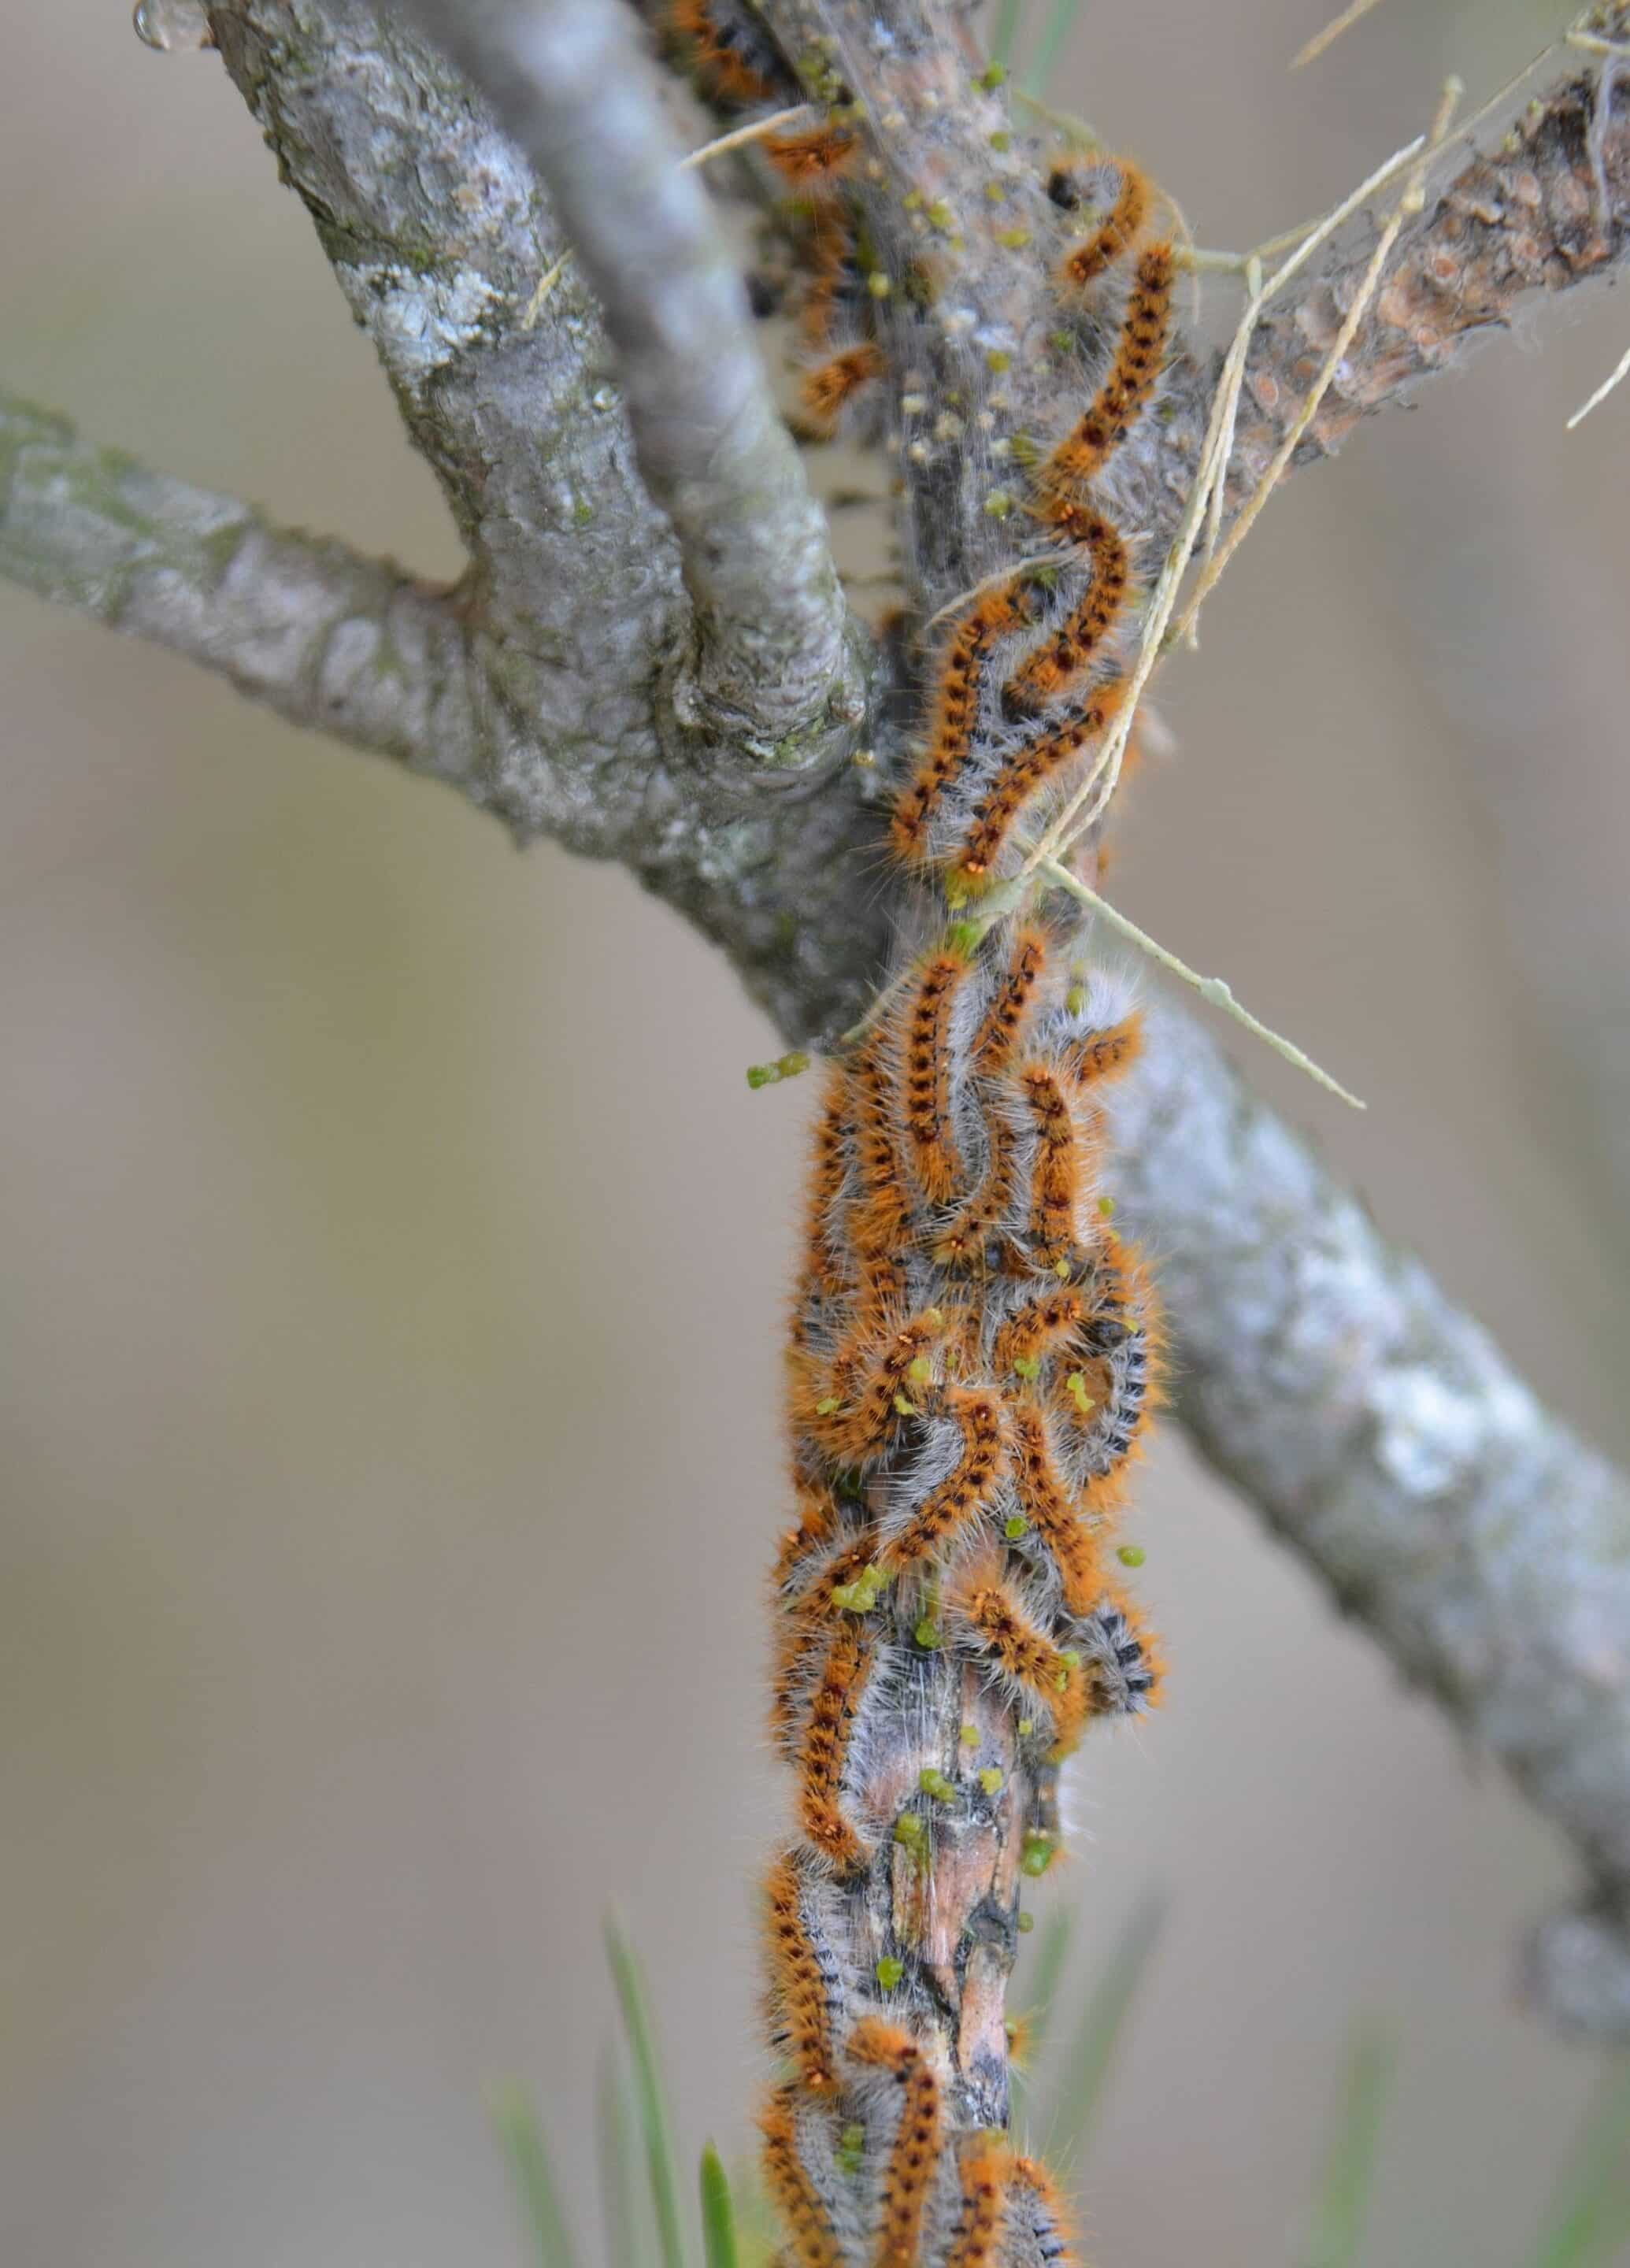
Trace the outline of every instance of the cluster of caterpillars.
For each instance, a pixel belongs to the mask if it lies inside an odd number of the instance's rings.
[[[956,1852],[996,1851],[973,1923],[1011,1962],[1022,1878],[1043,1873],[1058,1847],[1057,1768],[1094,1719],[1138,1714],[1156,1698],[1161,1670],[1152,1639],[1122,1587],[1115,1526],[1159,1386],[1161,1333],[1146,1269],[1101,1191],[1105,1090],[1135,1057],[1140,1019],[1124,979],[1072,963],[1070,924],[1036,895],[993,919],[988,892],[1016,877],[1040,820],[1079,779],[1125,700],[1125,648],[1137,589],[1136,542],[1117,525],[1105,473],[1156,394],[1168,342],[1174,250],[1151,226],[1155,198],[1133,165],[1112,159],[1055,168],[1046,186],[1061,236],[1051,276],[1062,312],[1103,338],[1098,369],[1066,430],[1031,455],[1018,563],[1003,568],[953,608],[929,659],[914,768],[894,802],[891,845],[931,903],[865,1033],[826,1071],[787,1364],[797,1520],[775,1565],[772,1738],[796,1776],[795,1833],[762,1885],[769,2034],[782,2068],[760,2120],[765,2175],[797,2268],[1043,2268],[1068,2250],[1057,2194],[1006,2134],[1006,2073],[973,2072],[957,2008],[968,1941],[931,1953]],[[764,144],[770,162],[811,201],[805,411],[822,428],[888,366],[884,342],[868,324],[854,225],[841,188],[859,129],[848,118]],[[724,107],[784,102],[794,85],[756,17],[714,0],[672,0],[669,21],[704,92]]]
[[[876,302],[852,210],[841,189],[860,151],[857,133],[828,106],[826,114],[808,129],[762,135],[756,144],[788,192],[790,218],[797,217],[803,287],[799,327],[803,372],[799,402],[807,438],[830,438],[852,405],[877,386],[885,369],[885,350],[876,333]],[[801,102],[804,92],[750,8],[721,4],[721,0],[670,0],[664,12],[670,42],[711,105],[728,113],[785,107]],[[841,92],[833,80],[827,92]]]

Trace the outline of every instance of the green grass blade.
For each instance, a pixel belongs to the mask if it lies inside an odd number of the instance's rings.
[[[1107,2078],[1127,2018],[1149,1964],[1164,1919],[1163,1901],[1150,1894],[1139,1901],[1092,1988],[1066,2060],[1054,2101],[1051,2132],[1064,2139],[1077,2163],[1084,2152]]]
[[[1532,2257],[1532,2268],[1605,2268],[1630,2241],[1630,2058],[1626,2058],[1605,2073],[1598,2097],[1557,2193],[1546,2226]]]
[[[735,2166],[731,2183],[738,2252],[741,2268],[770,2268],[781,2248],[782,2231],[754,2161],[751,2158]]]
[[[573,2249],[545,2143],[530,2094],[518,2081],[507,2081],[493,2090],[489,2101],[490,2116],[508,2163],[537,2268],[573,2268]]]
[[[1033,60],[1023,78],[1023,90],[1034,99],[1044,99],[1053,81],[1061,51],[1080,7],[1081,0],[1055,0]]]
[[[700,2169],[700,2189],[706,2268],[738,2268],[738,2251],[733,2204],[727,2174],[714,2146],[710,2140],[703,2149]]]
[[[1050,2048],[1058,1993],[1068,1952],[1071,1935],[1072,1909],[1061,1906],[1051,1913],[1039,1943],[1033,1964],[1033,1977],[1027,1974],[1020,1988],[1023,1997],[1016,2003],[1029,2024],[1031,2060],[1028,2073],[1013,2068],[1010,2073],[1010,2123],[1017,2132],[1026,2128],[1040,2069]]]
[[[989,48],[990,60],[1006,69],[1011,69],[1023,0],[1001,0]]]
[[[634,2118],[625,2079],[617,2056],[609,2047],[601,2058],[597,2084],[596,2125],[597,2170],[608,2268],[647,2268],[649,2249],[642,2217],[638,2213]]]
[[[1309,2239],[1303,2256],[1304,2268],[1352,2268],[1356,2262],[1374,2185],[1382,2112],[1390,2080],[1390,2058],[1384,2043],[1373,2034],[1366,2033],[1355,2039],[1326,2150]]]
[[[686,2268],[677,2170],[666,2091],[660,2072],[644,1982],[637,1959],[614,1920],[607,1920],[606,1935],[608,1955],[633,2065],[635,2088],[662,2268]]]

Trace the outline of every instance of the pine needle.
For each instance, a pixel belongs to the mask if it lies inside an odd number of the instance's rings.
[[[608,2047],[601,2060],[598,2076],[596,2110],[596,2158],[604,2236],[608,2268],[647,2268],[649,2250],[641,2215],[637,2214],[633,2114],[619,2057]]]
[[[1390,2079],[1390,2059],[1380,2039],[1366,2033],[1354,2042],[1327,2146],[1309,2240],[1302,2255],[1303,2268],[1355,2268],[1373,2191],[1381,2116]]]
[[[1630,2058],[1624,2058],[1604,2074],[1598,2097],[1568,2172],[1558,2191],[1546,2229],[1531,2258],[1532,2268],[1607,2268],[1630,2240]]]
[[[1057,1998],[1068,1951],[1072,1929],[1072,1910],[1061,1906],[1050,1915],[1035,1955],[1034,1976],[1023,2006],[1033,2037],[1035,2063],[1046,2055],[1051,2040]],[[1009,2074],[1012,2123],[1017,2128],[1026,2115],[1035,2084],[1033,2076],[1013,2068]]]
[[[990,60],[1005,70],[1011,68],[1023,4],[1023,0],[1001,0],[989,50]]]
[[[645,1984],[638,1959],[613,1918],[606,1925],[606,1948],[633,2066],[635,2089],[662,2268],[687,2268],[667,2089],[660,2071]]]
[[[488,2110],[509,2166],[536,2268],[573,2268],[573,2249],[549,2158],[530,2094],[518,2081],[510,2080],[492,2090]]]
[[[1149,1964],[1164,1920],[1164,1905],[1159,1897],[1149,1894],[1139,1901],[1094,1984],[1064,2068],[1051,2124],[1079,2156],[1084,2151],[1126,2023]]]
[[[1039,99],[1054,78],[1062,49],[1080,6],[1080,0],[1055,0],[1033,61],[1024,77],[1024,92]]]

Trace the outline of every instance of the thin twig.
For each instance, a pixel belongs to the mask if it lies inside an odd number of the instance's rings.
[[[798,104],[752,122],[712,140],[688,152],[679,162],[680,170],[693,169],[785,128],[797,124],[809,114],[810,105]]]
[[[1377,241],[1351,306],[1316,378],[1265,473],[1235,520],[1222,548],[1203,571],[1171,641],[1178,640],[1245,538],[1289,464],[1342,364],[1377,291],[1386,263],[1406,222],[1424,208],[1426,170],[1432,156],[1443,142],[1465,85],[1453,76],[1445,83],[1424,151],[1411,170],[1406,188]]]
[[[1289,66],[1292,70],[1300,70],[1320,56],[1342,35],[1378,4],[1378,0],[1351,0],[1351,4],[1299,50]]]
[[[1566,431],[1574,431],[1590,412],[1601,404],[1630,373],[1630,349],[1626,353],[1605,380],[1567,422]]]
[[[1200,975],[1168,950],[1055,859],[1046,858],[1040,868],[1049,880],[1100,916],[1107,924],[1175,976],[1193,988],[1208,1004],[1222,1011],[1310,1078],[1355,1109],[1365,1110],[1368,1105],[1342,1086],[1297,1046],[1261,1022],[1237,999],[1224,979]]]

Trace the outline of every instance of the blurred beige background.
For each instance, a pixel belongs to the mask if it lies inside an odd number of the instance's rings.
[[[0,1623],[0,2257],[11,2268],[420,2268],[521,2258],[481,2095],[502,2073],[535,2082],[585,2226],[592,2066],[611,2022],[597,1932],[615,1898],[650,1963],[689,2154],[709,2131],[739,2151],[756,2075],[746,1884],[775,1800],[759,1729],[760,1572],[782,1513],[775,1352],[807,1092],[748,1094],[740,1074],[767,1039],[721,964],[621,874],[509,844],[444,792],[285,729],[202,677],[0,587],[5,822],[0,832],[0,1228],[5,1255]],[[1163,696],[1180,750],[1139,788],[1119,879],[1121,902],[1370,1097],[1359,1121],[1253,1056],[1251,1073],[1303,1118],[1565,1411],[1622,1454],[1630,1189],[1625,476],[1630,388],[1570,437],[1563,421],[1623,350],[1626,304],[1598,296],[1509,342],[1278,502]],[[1374,2015],[1397,2040],[1371,2267],[1516,2268],[1592,2077],[1509,2004],[1516,1933],[1572,1879],[1565,1853],[1169,1437],[1143,1491],[1144,1580],[1175,1662],[1170,1706],[1149,1730],[1093,1750],[1076,1789],[1080,1978],[1150,1885],[1170,1896],[1168,1933],[1087,2168],[1089,2252],[1105,2268],[1291,2262],[1348,2025]],[[4,377],[139,454],[440,572],[456,564],[448,526],[297,209],[214,60],[143,51],[121,0],[1,0]],[[1061,89],[1154,166],[1213,244],[1260,236],[1329,202],[1422,121],[1446,68],[1492,90],[1567,14],[1525,0],[1393,0],[1312,73],[1284,75],[1327,0],[1089,0]]]

